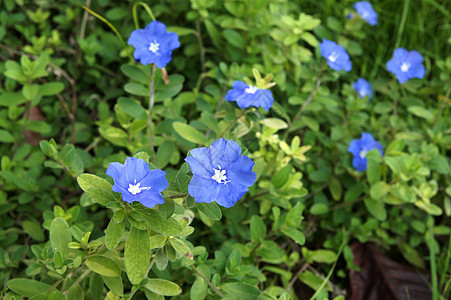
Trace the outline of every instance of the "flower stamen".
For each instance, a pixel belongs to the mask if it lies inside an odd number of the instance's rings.
[[[259,89],[255,86],[251,86],[253,85],[249,86],[249,87],[245,89],[245,93],[250,94],[255,94],[258,90]]]
[[[400,67],[401,71],[404,72],[408,72],[411,67],[411,64],[406,62],[403,62]]]
[[[332,52],[328,57],[327,59],[333,63],[334,62],[338,59],[338,55],[334,52]]]
[[[136,179],[134,179],[134,184],[129,184],[129,186],[128,190],[131,194],[135,195],[140,193],[143,190],[149,190],[152,188],[150,187],[140,187],[140,183],[136,183]]]
[[[148,49],[150,49],[148,50],[154,53],[156,53],[159,49],[160,44],[158,43],[155,40],[152,42],[151,43]]]
[[[369,151],[366,149],[362,149],[359,154],[359,157],[362,159],[364,159],[368,153]]]
[[[225,175],[226,171],[225,169],[221,169],[221,166],[218,165],[218,169],[213,169],[215,173],[211,178],[217,182],[218,183],[223,183],[224,185],[231,181],[229,180],[227,180],[227,176]]]

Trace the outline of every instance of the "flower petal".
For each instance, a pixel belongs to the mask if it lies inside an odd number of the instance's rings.
[[[213,175],[213,167],[206,169],[205,165],[204,165],[192,156],[185,157],[185,161],[189,164],[191,171],[194,175],[199,176],[205,178],[211,178]]]
[[[230,182],[226,184],[218,184],[221,185],[219,192],[216,197],[215,201],[220,205],[224,207],[229,208],[235,205],[244,195],[249,189],[246,187],[236,183]]]
[[[354,156],[352,161],[352,165],[358,172],[362,172],[366,170],[367,168],[367,159],[365,158],[362,159],[360,156]]]
[[[252,171],[252,169],[255,163],[249,158],[245,156],[240,156],[236,161],[229,165],[228,169],[226,171],[226,175],[229,180],[234,183],[237,183],[241,185],[249,187],[254,184],[257,177],[256,173]]]
[[[151,170],[139,181],[141,187],[151,187],[150,191],[154,193],[160,193],[168,187],[168,181],[165,176],[166,174],[167,173],[159,169],[153,169],[155,170]],[[144,192],[145,190],[141,191]]]
[[[150,168],[147,162],[146,162],[142,159],[134,157],[127,157],[125,162],[124,164],[126,181],[129,183],[133,183],[135,179],[137,181],[135,182],[140,182],[142,178],[144,178],[150,170]]]
[[[153,208],[156,204],[164,204],[165,202],[163,196],[159,193],[152,192],[151,190],[143,190],[142,192],[137,195],[139,195],[138,200],[134,200],[139,202],[145,206],[149,208]]]
[[[194,175],[189,184],[188,189],[189,194],[195,198],[196,203],[210,203],[216,199],[219,192],[220,185],[212,179],[208,179],[204,178]]]
[[[211,144],[209,148],[212,164],[215,167],[219,165],[224,169],[228,168],[229,164],[233,162],[239,158],[241,154],[241,147],[235,142],[231,140],[227,140],[223,138],[221,138]]]

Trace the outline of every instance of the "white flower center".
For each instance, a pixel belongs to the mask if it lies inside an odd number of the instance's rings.
[[[332,62],[335,62],[337,60],[338,56],[335,52],[333,52],[328,56],[328,60]]]
[[[407,63],[408,62],[403,62],[400,67],[400,68],[402,72],[406,72],[409,71],[410,67],[411,69],[411,64]]]
[[[363,159],[365,158],[368,153],[368,150],[366,149],[362,149],[359,154],[360,158]]]
[[[257,92],[258,88],[256,86],[252,86],[253,85],[249,86],[249,87],[245,89],[245,93],[250,94],[255,94]]]
[[[135,195],[139,193],[143,190],[149,190],[152,188],[150,187],[140,187],[140,183],[136,183],[136,179],[134,179],[134,184],[129,184],[129,186],[128,190],[131,194]]]
[[[227,176],[225,175],[226,171],[225,169],[221,169],[221,168],[218,164],[218,169],[213,169],[215,173],[211,178],[217,182],[218,183],[223,183],[224,185],[229,182],[231,181],[229,180],[227,180]]]
[[[359,91],[360,98],[361,96],[362,98],[366,96],[368,94],[366,90],[362,89]]]
[[[369,16],[369,12],[368,11],[364,11],[361,13],[361,17],[364,19],[365,19]]]
[[[159,50],[159,48],[160,44],[155,41],[153,43],[152,41],[148,49],[152,52],[155,53]]]

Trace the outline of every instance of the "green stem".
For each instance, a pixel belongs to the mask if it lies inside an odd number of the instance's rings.
[[[83,5],[81,5],[83,9],[87,10],[87,11],[110,27],[119,39],[121,42],[124,48],[125,49],[126,49],[129,56],[131,62],[135,61],[134,60],[129,50],[129,48],[123,39],[120,33],[119,32],[110,22],[100,15],[96,13],[89,8]]]
[[[237,122],[239,119],[247,113],[247,110],[243,109],[240,115],[238,115],[238,117],[231,123],[229,125],[218,137],[218,138],[222,138],[226,132],[230,130]]]
[[[146,3],[142,2],[139,2],[133,5],[132,11],[133,19],[134,19],[135,29],[139,29],[139,23],[137,13],[137,6],[140,5],[145,9],[151,18],[152,20],[156,20],[155,16],[153,15],[152,11],[148,5]]]
[[[207,282],[208,285],[222,298],[226,298],[224,294],[222,294],[218,288],[200,272],[195,266],[196,265],[191,265],[198,275]]]
[[[430,257],[431,279],[431,283],[432,299],[434,300],[438,300],[439,298],[437,280],[437,273],[436,260],[435,253],[433,247],[434,242],[433,225],[434,222],[432,217],[430,216],[429,215],[427,223],[428,227],[428,239],[427,244],[429,249]]]
[[[152,160],[155,156],[154,149],[154,139],[152,127],[152,113],[154,104],[155,92],[154,85],[154,81],[156,66],[157,65],[153,64],[151,66],[151,75],[149,85],[150,94],[149,101],[149,122],[148,120],[149,134],[150,147],[152,158]]]
[[[289,132],[293,125],[300,117],[302,113],[307,106],[313,99],[313,97],[315,93],[319,87],[320,86],[322,77],[324,73],[324,70],[322,70],[319,74],[315,84],[315,87],[313,88],[305,102],[303,104],[298,112],[290,123],[284,135],[284,140],[286,140],[288,136]]]
[[[340,246],[339,250],[338,250],[336,258],[328,274],[321,284],[319,288],[316,290],[314,294],[310,299],[311,300],[315,299],[320,292],[322,290],[329,280],[335,268],[342,251],[346,243],[346,239],[343,239],[342,243]]]

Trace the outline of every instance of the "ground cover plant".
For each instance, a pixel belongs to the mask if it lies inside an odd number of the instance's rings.
[[[1,299],[371,299],[449,299],[451,292],[451,179],[450,175],[451,127],[450,105],[451,79],[451,3],[433,0],[378,1],[196,0],[137,1],[88,0],[47,1],[4,0],[0,5],[0,293]]]

